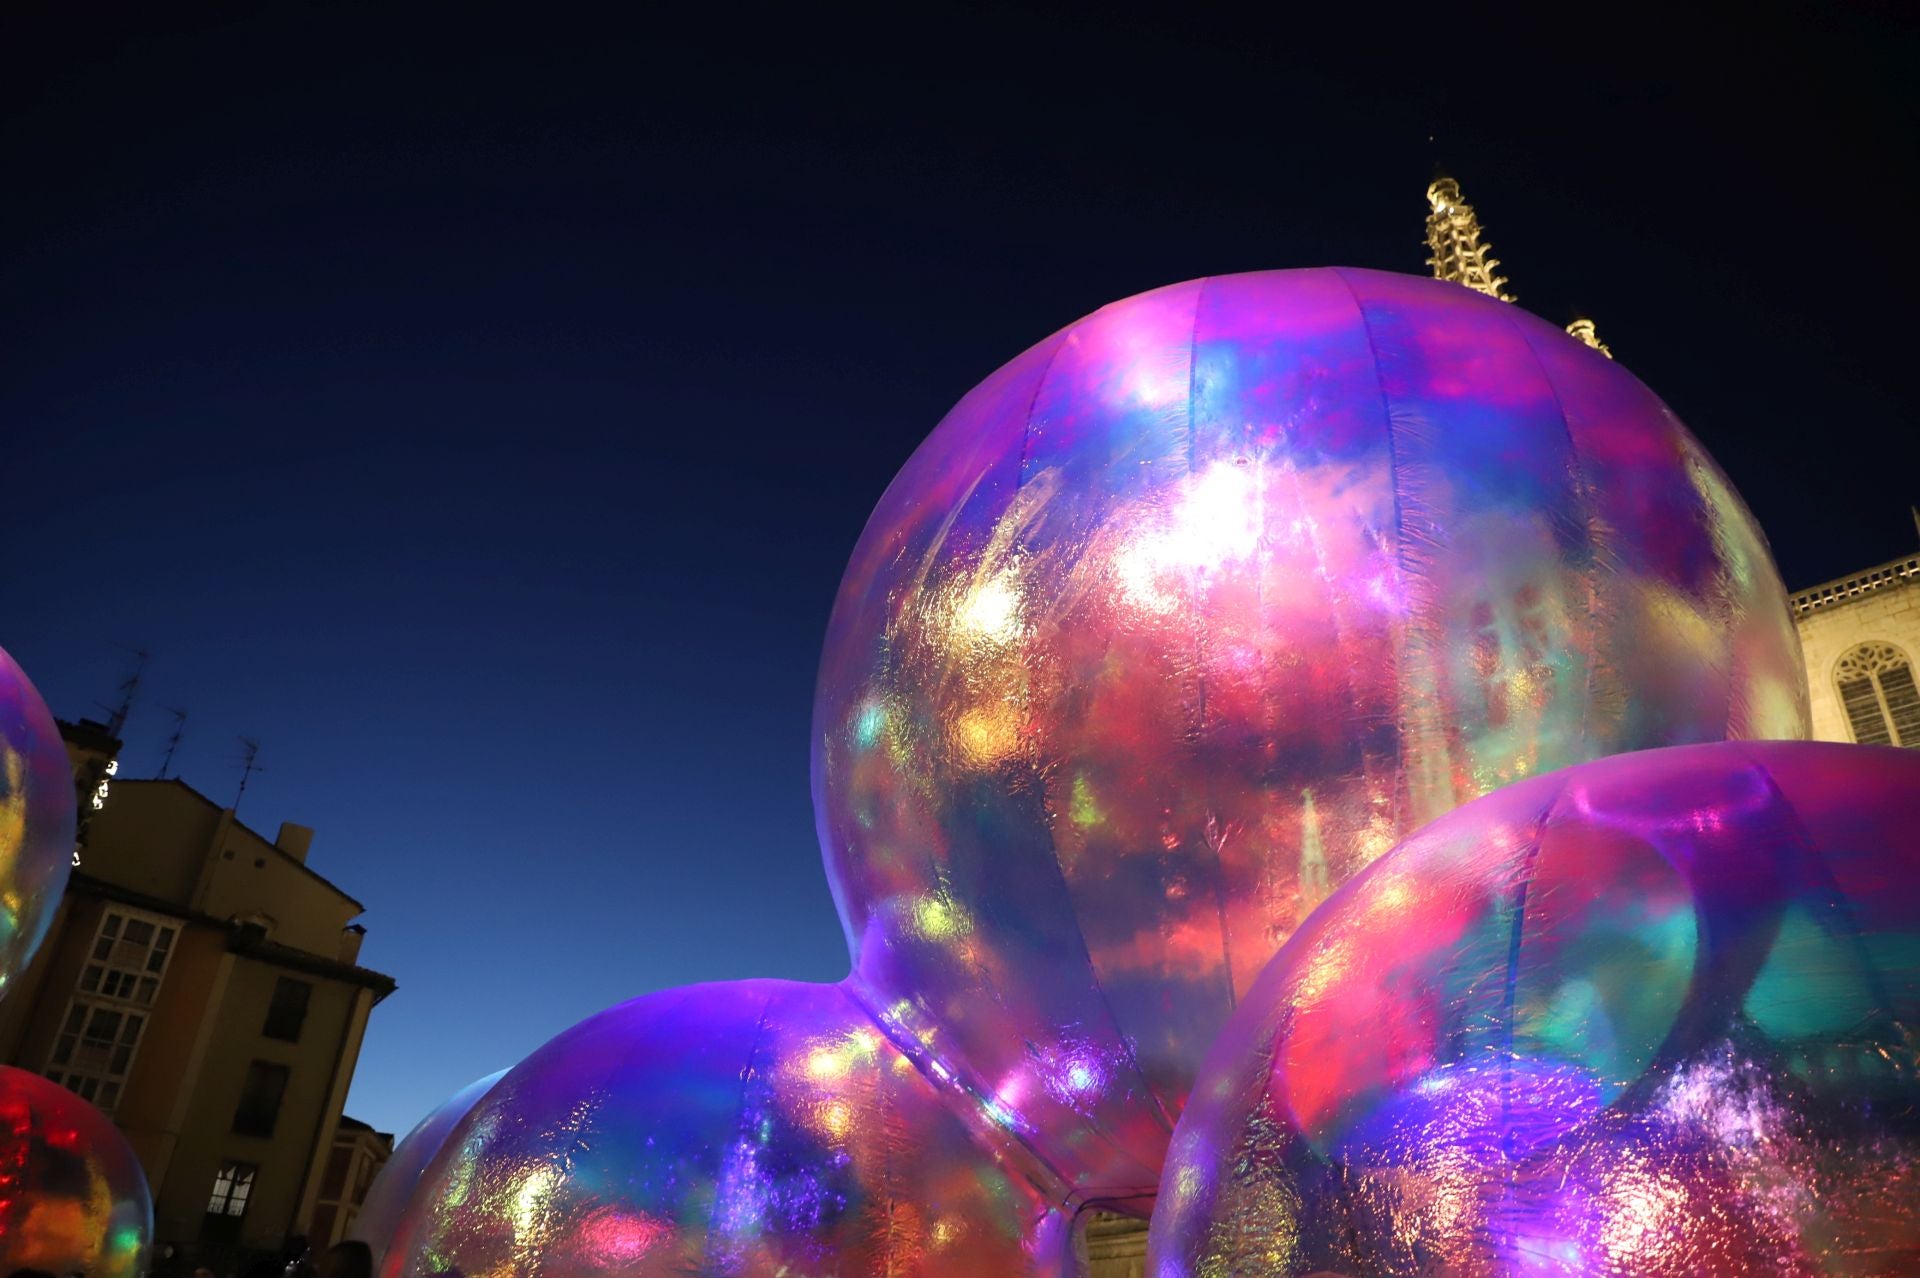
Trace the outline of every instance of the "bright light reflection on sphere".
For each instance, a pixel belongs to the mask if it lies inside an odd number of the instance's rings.
[[[1448,282],[1331,268],[1228,276],[1173,286],[1110,305],[1020,355],[967,395],[909,460],[877,506],[849,564],[830,623],[816,698],[814,768],[819,833],[864,995],[902,1039],[924,1043],[989,1113],[1084,1196],[1145,1202],[1204,1051],[1265,962],[1327,894],[1420,824],[1497,787],[1582,760],[1655,745],[1806,735],[1805,680],[1782,586],[1754,520],[1697,442],[1632,373],[1531,315]]]
[[[1153,1221],[1148,1273],[1156,1278],[1233,1274],[1506,1275],[1898,1274],[1920,1271],[1920,890],[1920,752],[1781,741],[1641,751],[1508,786],[1426,826],[1334,896],[1277,956],[1236,1011],[1206,1065],[1173,1140]]]

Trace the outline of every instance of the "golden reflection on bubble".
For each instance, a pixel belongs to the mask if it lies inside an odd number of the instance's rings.
[[[1320,1002],[1343,976],[1355,958],[1353,942],[1348,936],[1324,936],[1319,947],[1315,950],[1298,976],[1293,995],[1296,1004],[1307,1006]]]
[[[1608,1177],[1605,1190],[1606,1208],[1599,1239],[1611,1260],[1625,1272],[1651,1268],[1664,1244],[1674,1232],[1672,1218],[1686,1206],[1686,1191],[1672,1175],[1650,1169],[1643,1160],[1634,1159]]]
[[[949,941],[964,936],[972,930],[972,921],[964,909],[949,895],[944,893],[921,896],[915,900],[912,909],[912,924],[915,931],[922,939],[937,942]]]
[[[1642,591],[1654,631],[1674,647],[1686,651],[1700,651],[1719,640],[1722,627],[1714,618],[1678,591],[1659,583],[1649,583]]]
[[[955,755],[964,766],[982,770],[993,767],[1015,753],[1019,745],[1020,716],[1016,707],[1002,702],[965,710],[954,722],[950,733]]]
[[[548,1211],[562,1178],[558,1172],[547,1166],[538,1166],[525,1176],[514,1191],[511,1214],[516,1236],[527,1237],[540,1234]]]
[[[17,870],[19,858],[25,842],[27,821],[26,788],[24,784],[25,758],[19,753],[0,744],[0,766],[5,770],[7,794],[0,802],[0,881],[11,881]],[[19,906],[10,902],[9,913],[18,913]]]
[[[853,1125],[853,1110],[845,1101],[833,1100],[821,1104],[816,1111],[817,1126],[832,1141],[837,1143],[845,1140]]]

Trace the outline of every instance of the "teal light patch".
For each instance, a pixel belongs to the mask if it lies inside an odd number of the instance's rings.
[[[1667,1036],[1685,1000],[1695,965],[1699,933],[1692,910],[1677,908],[1654,912],[1623,928],[1595,927],[1570,940],[1561,958],[1567,972],[1580,974],[1534,996],[1522,995],[1515,1031],[1516,1044],[1587,1067],[1596,1078],[1607,1101],[1645,1068]]]
[[[856,719],[855,730],[856,743],[861,749],[869,748],[878,740],[886,726],[887,716],[884,708],[878,701],[869,701],[863,705]]]
[[[1770,1036],[1789,1040],[1837,1033],[1860,1025],[1875,1013],[1870,982],[1853,947],[1826,929],[1801,906],[1794,907],[1784,918],[1766,962],[1748,993],[1744,1010],[1750,1019]]]

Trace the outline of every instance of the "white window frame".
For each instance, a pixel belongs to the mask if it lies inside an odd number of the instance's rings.
[[[175,918],[112,904],[102,911],[71,998],[57,1027],[42,1073],[111,1116],[116,1110],[152,1016],[152,1011],[184,926]],[[146,943],[127,940],[129,924],[138,922],[152,929]]]
[[[260,1169],[258,1165],[234,1159],[223,1159],[217,1170],[205,1214],[243,1220],[251,1203],[253,1190],[257,1185]],[[240,1172],[246,1173],[243,1180]],[[236,1204],[240,1210],[234,1210]]]

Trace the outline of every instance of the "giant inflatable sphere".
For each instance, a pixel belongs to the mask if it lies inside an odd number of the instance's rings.
[[[104,1114],[65,1088],[24,1070],[0,1065],[0,1273],[32,1268],[55,1274],[83,1273],[92,1278],[144,1278],[152,1228],[152,1204],[144,1173],[130,1145]]]
[[[353,1223],[350,1237],[368,1243],[376,1270],[381,1264],[418,1183],[454,1128],[504,1074],[504,1070],[471,1082],[439,1105],[404,1136],[367,1189]]]
[[[846,1278],[1044,1278],[1065,1273],[1071,1245],[1055,1203],[1015,1167],[977,1143],[946,1095],[878,1032],[865,1010],[841,987],[765,980],[687,987],[632,1000],[566,1031],[511,1070],[457,1123],[423,1177],[382,1265],[387,1278],[421,1278],[456,1270],[470,1278],[509,1274],[517,1278],[777,1278],[782,1274]]]
[[[1738,743],[1656,750],[1590,763],[1505,788],[1429,825],[1336,894],[1272,961],[1210,1055],[1171,1148],[1152,1229],[1151,1278],[1252,1274],[1647,1276],[1920,1273],[1920,779],[1920,752],[1814,743]]]
[[[1667,408],[1625,369],[1524,312],[1453,284],[1360,270],[1324,269],[1223,276],[1165,288],[1108,306],[1020,355],[966,396],[909,460],[875,509],[841,585],[825,646],[815,708],[814,791],[825,858],[862,984],[893,1026],[955,1067],[983,1110],[1030,1144],[1084,1200],[1151,1196],[1167,1139],[1206,1047],[1267,959],[1330,891],[1422,823],[1499,786],[1588,758],[1664,744],[1806,735],[1805,681],[1783,590],[1758,529],[1720,471]]]
[[[26,969],[50,925],[69,875],[74,848],[76,815],[74,781],[58,728],[36,689],[9,655],[0,649],[0,997],[4,997],[8,983]]]

